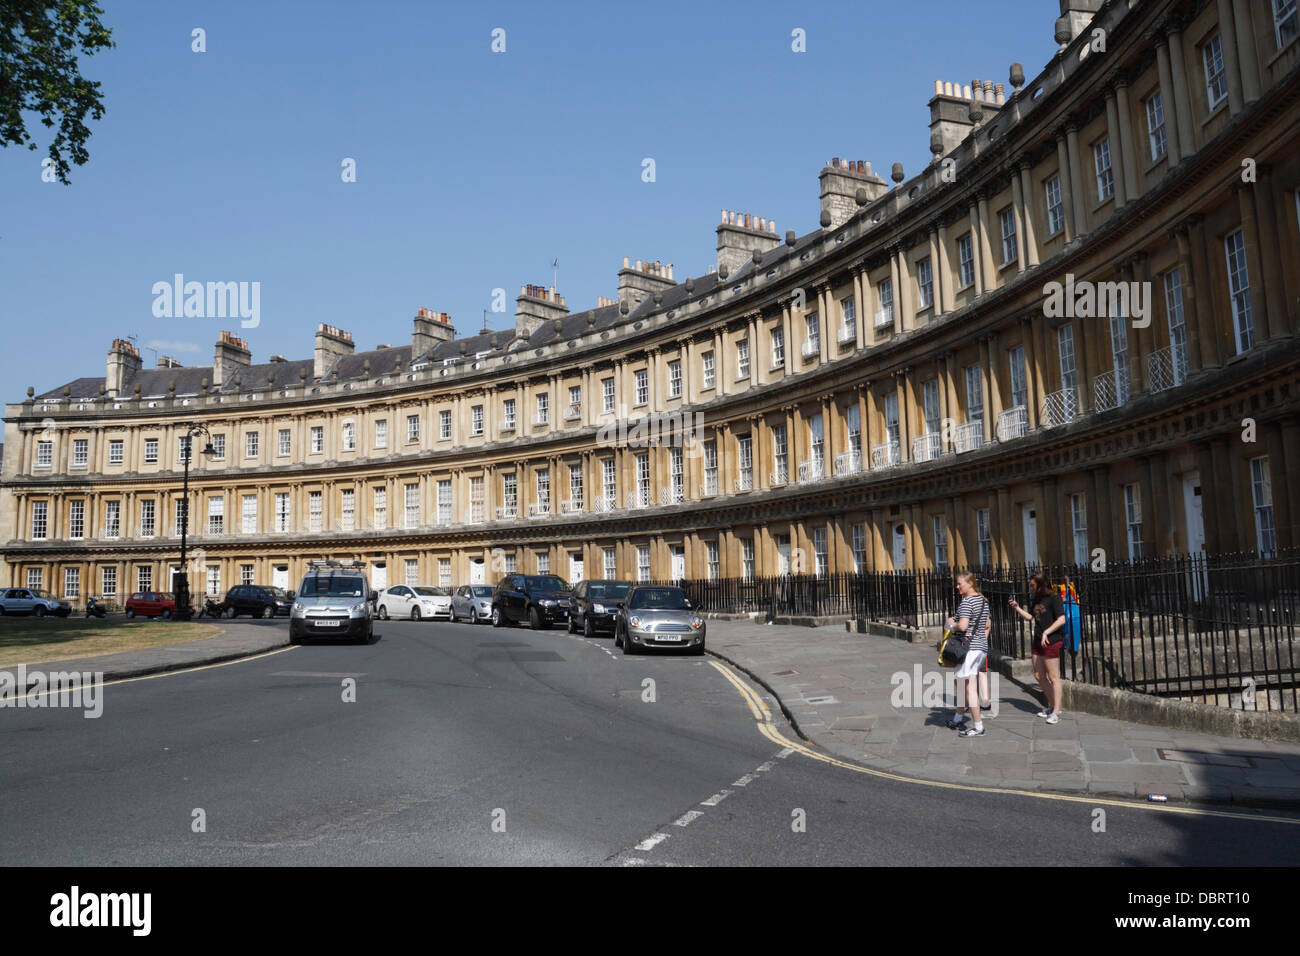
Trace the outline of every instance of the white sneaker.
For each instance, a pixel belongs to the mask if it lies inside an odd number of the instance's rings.
[[[1046,718],[1050,716],[1050,711],[1043,709],[1038,712],[1036,716],[1040,718]]]
[[[1046,717],[1046,724],[1055,724],[1059,723],[1060,719],[1060,713],[1053,713]]]

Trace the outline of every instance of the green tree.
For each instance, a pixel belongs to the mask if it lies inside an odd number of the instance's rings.
[[[99,121],[104,113],[99,82],[85,79],[78,71],[78,52],[91,55],[101,49],[113,47],[110,30],[99,21],[103,12],[93,0],[0,0],[0,146],[27,144],[32,151],[39,147],[25,126],[23,112],[38,113],[44,126],[58,129],[47,151],[59,180],[66,185],[72,162],[82,166],[90,157],[85,145],[90,133],[86,125],[87,116]]]

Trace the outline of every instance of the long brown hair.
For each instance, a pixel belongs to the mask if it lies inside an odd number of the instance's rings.
[[[1033,597],[1036,599],[1044,597],[1051,592],[1052,587],[1049,577],[1043,572],[1039,571],[1030,576],[1029,580],[1034,586],[1034,592]]]
[[[956,574],[956,579],[967,581],[976,595],[981,595],[978,579],[974,573],[969,571],[963,571]]]

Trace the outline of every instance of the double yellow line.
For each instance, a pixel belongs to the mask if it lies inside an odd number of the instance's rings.
[[[1001,794],[1086,805],[1090,807],[1105,806],[1200,817],[1223,818],[1241,821],[1268,822],[1300,826],[1300,818],[1162,804],[1154,804],[1091,796],[1082,796],[954,783],[910,777],[858,765],[811,749],[802,743],[788,738],[775,726],[770,709],[755,690],[733,673],[732,669],[713,659],[711,665],[736,688],[754,716],[758,731],[772,742],[808,757],[849,771],[898,782],[942,789]]]

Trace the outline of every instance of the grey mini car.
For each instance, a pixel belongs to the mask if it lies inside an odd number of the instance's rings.
[[[615,645],[623,648],[624,654],[634,654],[651,647],[671,647],[685,649],[689,654],[702,655],[705,651],[706,627],[704,619],[694,611],[682,588],[666,586],[638,586],[631,589],[626,598],[619,606],[615,619]]]

